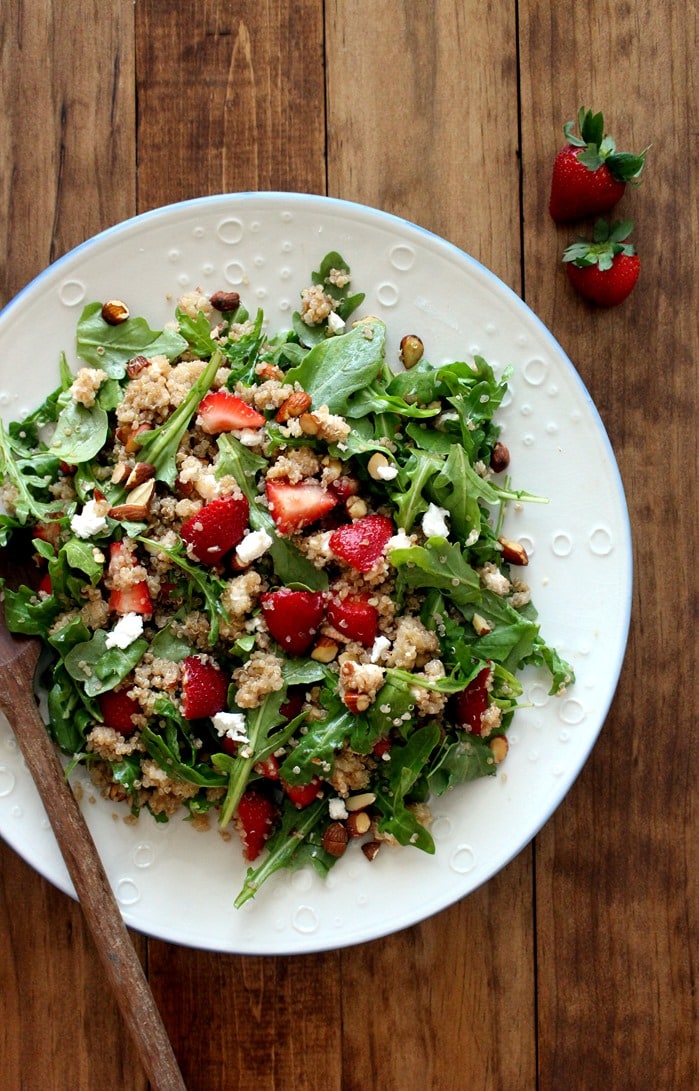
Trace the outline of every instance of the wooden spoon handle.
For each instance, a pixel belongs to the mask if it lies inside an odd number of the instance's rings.
[[[154,1091],[187,1091],[169,1039],[139,959],[125,925],[94,842],[37,708],[31,688],[5,671],[3,692],[0,696],[0,704],[14,728],[17,740],[39,792],[80,902],[89,929],[117,1001]]]

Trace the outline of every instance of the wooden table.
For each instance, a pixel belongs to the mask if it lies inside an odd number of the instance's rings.
[[[697,780],[691,739],[696,734],[697,362],[697,5],[598,0],[572,6],[548,0],[367,2],[359,0],[206,0],[198,5],[149,0],[48,4],[43,0],[4,0],[0,14],[0,239],[0,301],[5,302],[48,263],[92,234],[135,213],[184,198],[224,191],[281,189],[325,193],[374,205],[421,223],[476,256],[525,298],[570,354],[604,418],[624,478],[634,531],[636,577],[631,637],[616,700],[591,758],[562,806],[531,846],[482,889],[432,919],[386,939],[336,952],[294,957],[242,957],[205,953],[134,935],[190,1090],[323,1091],[576,1091],[688,1091],[699,1086],[697,1035]],[[147,1083],[109,995],[78,909],[2,844],[0,894],[0,1086],[6,1091],[142,1091]],[[582,104],[601,110],[625,150],[652,144],[644,184],[623,199],[644,264],[633,297],[612,312],[590,310],[569,288],[559,256],[576,231],[556,227],[547,214],[550,163],[562,140],[562,125]]]

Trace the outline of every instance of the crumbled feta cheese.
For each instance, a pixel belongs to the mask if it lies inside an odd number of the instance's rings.
[[[400,529],[397,534],[391,537],[388,542],[386,548],[386,552],[389,552],[393,550],[411,548],[414,544],[410,537],[407,536],[404,530]]]
[[[242,429],[235,432],[234,434],[243,445],[247,447],[253,447],[261,445],[264,441],[265,436],[262,429]]]
[[[335,311],[331,311],[327,319],[327,327],[335,334],[340,333],[345,327],[345,322]]]
[[[251,563],[263,555],[273,545],[273,539],[263,528],[262,530],[254,531],[245,536],[236,548],[236,557],[241,564],[246,565]]]
[[[335,797],[330,799],[328,803],[329,817],[335,821],[340,821],[345,819],[349,816],[343,798]]]
[[[71,529],[78,538],[87,539],[104,531],[107,527],[106,512],[107,508],[104,502],[92,499],[86,502],[82,511],[73,515],[71,519]]]
[[[130,646],[143,632],[144,625],[142,616],[134,612],[130,612],[121,617],[114,628],[106,637],[105,644],[106,649],[118,648],[123,650]]]
[[[222,711],[211,718],[214,727],[220,737],[227,737],[234,741],[244,743],[249,743],[249,739],[246,732],[246,719],[244,713],[234,713]]]
[[[371,663],[376,663],[383,657],[385,653],[390,647],[390,641],[384,636],[379,636],[375,639],[370,656]]]
[[[378,465],[376,468],[375,473],[380,480],[386,480],[386,481],[394,479],[398,474],[398,467],[394,465]]]
[[[445,518],[448,513],[447,509],[442,508],[431,502],[422,520],[422,528],[423,532],[427,538],[434,537],[439,537],[448,538],[449,530]]]

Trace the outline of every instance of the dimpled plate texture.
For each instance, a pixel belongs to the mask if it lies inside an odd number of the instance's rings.
[[[484,267],[447,242],[403,220],[363,206],[311,195],[247,192],[193,200],[144,214],[102,233],[59,260],[36,279],[0,314],[0,411],[6,421],[30,411],[56,384],[61,349],[75,368],[75,326],[85,303],[117,297],[157,328],[172,318],[177,297],[188,290],[238,290],[251,313],[262,306],[271,331],[288,328],[301,291],[327,251],[338,250],[351,267],[354,288],[367,294],[359,314],[375,314],[388,324],[388,359],[397,369],[399,340],[406,333],[419,333],[432,363],[483,355],[497,370],[514,366],[509,395],[499,417],[511,456],[512,485],[547,496],[550,503],[522,505],[508,514],[505,533],[524,542],[531,559],[526,575],[545,635],[575,667],[578,681],[563,697],[549,697],[547,677],[532,670],[524,674],[524,703],[510,728],[510,751],[497,775],[466,786],[433,803],[436,856],[409,849],[386,849],[370,864],[355,844],[323,882],[312,870],[276,874],[240,912],[232,907],[245,871],[237,840],[196,832],[178,818],[163,826],[144,815],[135,826],[123,822],[125,811],[95,795],[84,775],[83,807],[128,926],[167,941],[224,952],[284,954],[330,949],[373,939],[413,924],[465,896],[496,873],[528,843],[564,798],[597,738],[615,690],[626,645],[631,597],[630,533],[623,489],[605,429],[579,376],[549,332],[516,295]],[[68,894],[73,890],[40,803],[6,721],[0,721],[0,834],[40,873]]]

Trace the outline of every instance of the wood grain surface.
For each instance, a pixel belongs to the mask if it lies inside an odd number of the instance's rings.
[[[631,635],[619,689],[598,743],[574,787],[536,841],[485,887],[446,911],[394,936],[337,952],[287,958],[222,956],[134,936],[190,1091],[688,1091],[699,1086],[696,977],[699,931],[697,779],[693,765],[697,691],[697,245],[697,5],[598,0],[572,6],[544,0],[403,0],[227,0],[188,5],[162,0],[87,0],[79,5],[33,0],[4,0],[0,13],[0,304],[67,249],[131,214],[184,198],[224,191],[284,189],[341,196],[400,214],[452,239],[524,296],[573,359],[607,426],[625,484],[634,535],[635,586]],[[0,842],[0,1087],[5,1091],[144,1091],[147,1083],[107,989],[78,908]],[[554,226],[547,213],[550,164],[562,140],[562,126],[582,104],[602,111],[626,151],[652,144],[644,184],[623,198],[644,266],[632,298],[612,312],[594,311],[572,294],[559,256],[576,231]]]

